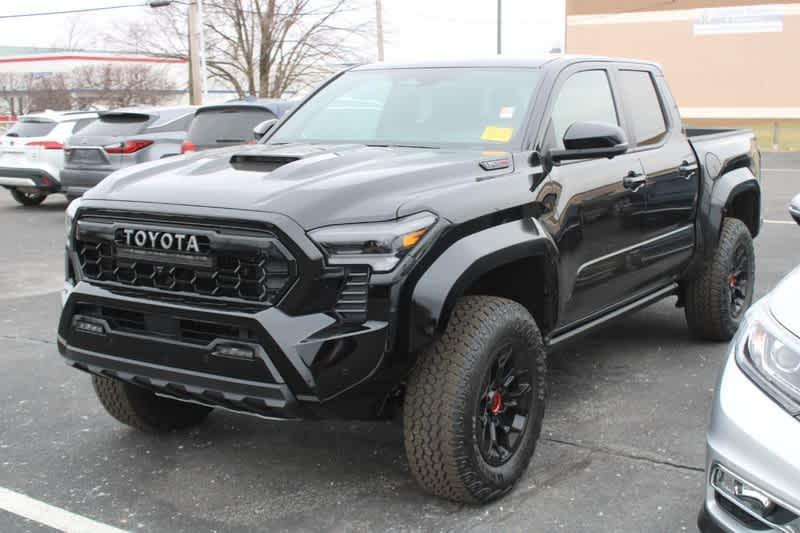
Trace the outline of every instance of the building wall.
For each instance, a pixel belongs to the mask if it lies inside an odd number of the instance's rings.
[[[654,61],[662,65],[684,119],[689,123],[752,126],[762,133],[764,149],[786,145],[784,140],[798,138],[796,149],[800,149],[800,137],[797,133],[800,122],[800,61],[797,56],[800,39],[800,1],[751,7],[759,2],[740,0],[675,0],[671,2],[657,2],[653,0],[567,0],[566,52],[570,53],[639,58]],[[723,24],[708,31],[707,17],[723,20]],[[734,24],[749,14],[755,14],[755,24]]]
[[[662,10],[666,11],[673,10],[680,10],[700,8],[738,6],[756,5],[768,3],[764,1],[752,0],[673,0],[669,1],[657,0],[566,0],[566,9],[567,15],[587,15],[605,13],[621,13]],[[771,4],[791,4],[797,2],[790,0],[772,0]]]

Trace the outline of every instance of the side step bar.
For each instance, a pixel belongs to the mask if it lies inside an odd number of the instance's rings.
[[[638,310],[657,302],[666,297],[678,293],[679,287],[677,282],[670,285],[634,301],[617,308],[609,313],[599,317],[563,333],[556,331],[557,335],[553,337],[549,337],[545,338],[545,346],[550,349],[588,333],[595,328],[609,321],[627,314]]]

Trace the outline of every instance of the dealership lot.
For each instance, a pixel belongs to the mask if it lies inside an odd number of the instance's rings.
[[[58,356],[54,339],[63,266],[63,197],[51,197],[39,208],[23,209],[4,193],[0,195],[0,220],[4,267],[0,273],[0,358],[4,368],[0,384],[0,487],[67,511],[117,528],[143,531],[390,530],[692,531],[702,497],[705,422],[713,388],[727,346],[691,340],[681,310],[675,310],[672,299],[632,315],[556,354],[551,361],[551,396],[541,442],[528,473],[510,496],[480,509],[435,500],[421,493],[410,476],[403,451],[400,424],[335,422],[280,423],[217,411],[197,430],[160,437],[139,434],[116,423],[98,405],[87,376],[65,366]],[[764,159],[765,224],[757,243],[757,296],[763,295],[800,260],[800,229],[789,219],[785,205],[800,189],[800,155],[770,154]],[[48,531],[46,527],[0,509],[0,531]]]

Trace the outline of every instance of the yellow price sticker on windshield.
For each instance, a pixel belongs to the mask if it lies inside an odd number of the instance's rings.
[[[513,134],[513,128],[505,127],[487,126],[484,130],[480,138],[485,141],[498,142],[508,142],[511,138]]]

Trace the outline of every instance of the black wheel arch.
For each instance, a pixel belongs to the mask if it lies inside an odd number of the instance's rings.
[[[544,334],[556,323],[558,310],[558,291],[557,248],[550,237],[534,218],[521,218],[467,235],[453,243],[430,264],[414,286],[410,296],[408,320],[408,352],[417,352],[434,340],[437,335],[445,329],[457,300],[463,295],[479,294],[503,297],[518,302],[527,308]]]

